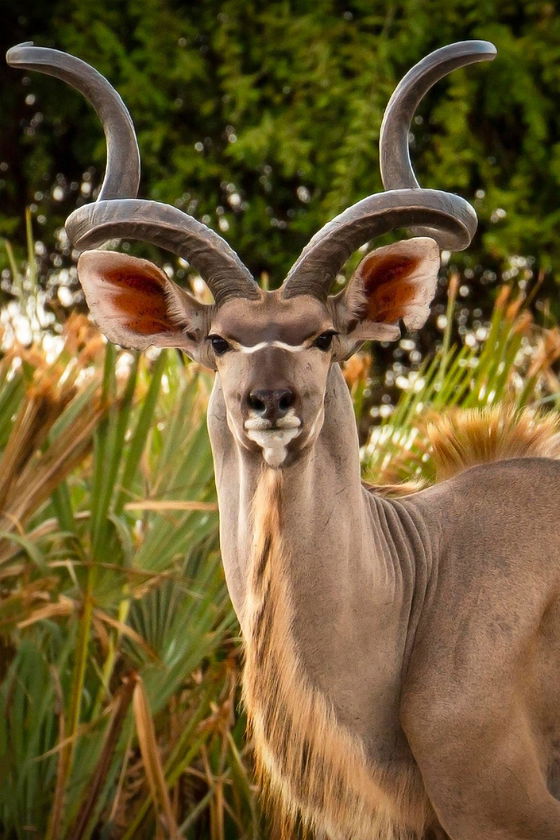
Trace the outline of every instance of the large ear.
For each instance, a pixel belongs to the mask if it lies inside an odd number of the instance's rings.
[[[83,253],[78,260],[78,275],[91,313],[98,326],[110,341],[134,349],[144,349],[149,346],[181,348],[194,357],[199,357],[210,307],[198,302],[169,279],[163,271],[149,261],[114,252],[90,250]]]
[[[424,324],[429,314],[429,307],[435,293],[440,262],[438,245],[432,238],[418,237],[379,248],[370,253],[362,260],[343,293],[336,298],[337,322],[345,327],[347,336],[353,341],[376,340],[393,340],[400,337],[399,322],[403,322],[408,329],[418,329]]]

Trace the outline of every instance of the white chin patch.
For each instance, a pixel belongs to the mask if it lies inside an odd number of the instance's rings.
[[[276,428],[267,430],[261,429],[247,429],[247,437],[259,445],[263,451],[263,456],[266,462],[270,467],[277,468],[284,462],[287,454],[287,447],[290,442],[300,434],[300,428]]]

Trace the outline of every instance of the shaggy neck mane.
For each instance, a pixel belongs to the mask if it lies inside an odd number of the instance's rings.
[[[243,619],[245,639],[245,666],[243,678],[243,694],[255,756],[258,779],[276,823],[274,837],[293,838],[297,824],[335,840],[413,840],[422,836],[431,815],[425,794],[417,774],[405,773],[396,778],[368,764],[361,742],[337,722],[328,699],[309,683],[299,657],[293,633],[293,612],[288,558],[282,536],[282,471],[266,468],[261,475],[254,498],[253,515],[254,536],[249,569],[249,583]]]

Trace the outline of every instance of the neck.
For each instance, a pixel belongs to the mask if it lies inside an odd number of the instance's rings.
[[[288,525],[285,537],[298,555],[303,551],[305,556],[316,555],[325,548],[340,544],[346,546],[345,552],[361,535],[356,519],[362,507],[362,494],[356,425],[350,396],[338,365],[329,374],[325,399],[325,421],[315,444],[293,465],[281,470],[283,482],[283,521]],[[252,504],[263,469],[262,455],[241,447],[229,430],[221,386],[217,378],[209,407],[209,426],[213,451],[220,512],[221,547],[227,582],[234,607],[241,621],[248,577],[248,566],[253,541]],[[354,512],[352,516],[341,516],[342,509]]]
[[[398,722],[398,704],[412,590],[387,529],[400,530],[386,519],[395,513],[361,488],[358,442],[351,400],[338,365],[330,371],[325,402],[325,422],[313,448],[293,466],[278,471],[263,467],[263,459],[238,446],[228,429],[219,383],[214,392],[209,415],[219,500],[222,553],[229,591],[241,624],[246,648],[244,695],[262,780],[274,800],[281,800],[283,808],[323,827],[328,836],[339,837],[341,825],[354,825],[356,837],[377,836],[410,837],[409,829],[421,831],[426,817],[424,795]]]

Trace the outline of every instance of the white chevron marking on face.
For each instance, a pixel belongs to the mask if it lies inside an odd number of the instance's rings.
[[[277,340],[272,341],[263,341],[251,346],[246,346],[237,342],[231,341],[231,344],[239,351],[246,354],[251,354],[268,347],[275,347],[294,353],[309,349],[309,345],[303,344],[297,345],[293,345]]]

